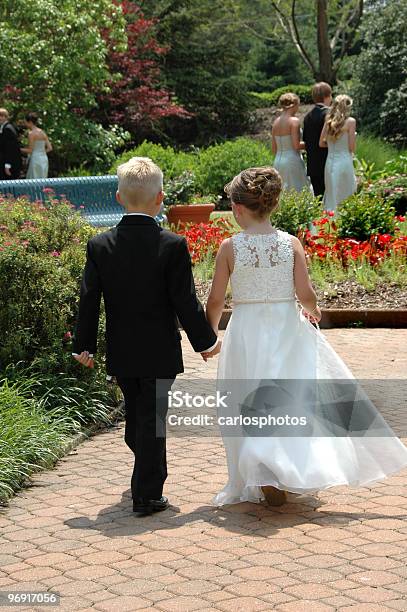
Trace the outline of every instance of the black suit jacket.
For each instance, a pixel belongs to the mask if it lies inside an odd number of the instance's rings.
[[[5,180],[10,179],[17,179],[19,178],[22,166],[22,158],[17,133],[12,123],[6,122],[3,126],[2,132],[0,134],[0,178]],[[11,168],[11,176],[6,175],[4,169],[5,164],[10,164]]]
[[[87,259],[82,282],[79,312],[74,338],[73,351],[79,353],[85,350],[96,352],[100,302],[103,294],[106,314],[106,364],[108,374],[123,377],[141,377],[166,378],[183,371],[181,345],[177,317],[185,330],[195,351],[202,353],[216,343],[216,336],[206,319],[203,308],[196,296],[190,257],[185,238],[161,228],[152,217],[126,214],[116,227],[91,239],[87,246]]]
[[[319,146],[319,140],[324,124],[326,114],[329,108],[321,104],[316,104],[312,110],[304,117],[303,130],[303,139],[306,145],[307,159],[307,172],[308,176],[315,176],[324,175],[324,170],[328,151],[327,148],[323,148]]]

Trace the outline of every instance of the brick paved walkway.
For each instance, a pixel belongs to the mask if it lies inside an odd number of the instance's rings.
[[[259,610],[303,611],[354,610],[358,611],[407,610],[407,471],[369,488],[351,489],[342,486],[314,496],[290,496],[290,503],[275,510],[249,503],[218,510],[209,505],[211,497],[225,481],[226,470],[223,450],[219,439],[173,438],[169,440],[169,477],[166,491],[175,508],[161,514],[141,519],[132,515],[128,485],[132,459],[123,439],[123,426],[119,425],[87,441],[58,463],[57,469],[34,476],[33,486],[17,495],[0,515],[0,590],[35,591],[50,590],[61,594],[61,610],[93,610],[122,612],[137,610],[185,611],[194,610],[246,611]],[[403,377],[407,371],[407,330],[355,330],[326,330],[326,335],[354,372],[359,377]],[[216,363],[205,364],[187,348],[188,373],[205,377],[215,374]]]

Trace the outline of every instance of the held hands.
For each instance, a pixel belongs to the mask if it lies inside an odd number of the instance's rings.
[[[201,353],[202,357],[205,362],[207,362],[207,360],[219,354],[221,350],[222,344],[221,340],[220,342],[219,340],[217,344],[215,347],[212,351],[208,352],[205,352]]]
[[[94,361],[93,357],[90,357],[88,351],[83,351],[81,354],[77,355],[73,355],[76,360],[84,366],[90,368],[94,368]]]

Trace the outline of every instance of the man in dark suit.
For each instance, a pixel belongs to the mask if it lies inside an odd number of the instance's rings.
[[[165,431],[157,435],[157,415],[164,423],[168,406],[168,392],[177,374],[184,371],[177,317],[196,352],[214,355],[220,351],[220,343],[206,319],[203,308],[196,296],[190,257],[185,238],[161,228],[153,218],[158,214],[163,198],[163,176],[161,170],[148,158],[134,158],[118,168],[119,185],[117,199],[126,208],[126,213],[116,227],[91,239],[87,246],[87,259],[82,283],[79,310],[73,345],[77,360],[85,366],[94,367],[93,356],[96,350],[100,303],[103,294],[106,314],[106,359],[107,373],[116,377],[125,399],[125,442],[134,453],[135,462],[131,485],[134,511],[143,514],[164,510],[169,506],[167,498],[162,496],[163,486],[167,476]]]
[[[332,89],[328,83],[321,82],[314,85],[312,91],[312,95],[315,106],[304,118],[303,131],[303,138],[305,145],[307,156],[307,174],[310,178],[313,188],[315,196],[323,196],[325,191],[325,184],[324,173],[327,156],[327,148],[320,148],[319,143],[320,135],[322,131],[327,111],[332,101]]]
[[[9,114],[7,110],[3,108],[0,108],[0,180],[11,180],[18,179],[20,176],[22,165],[22,157],[17,133],[14,127],[9,121]]]

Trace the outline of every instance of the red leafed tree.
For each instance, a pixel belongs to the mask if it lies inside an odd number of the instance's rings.
[[[189,117],[189,113],[173,101],[171,92],[160,84],[160,73],[159,58],[167,53],[168,48],[160,46],[154,36],[154,28],[156,21],[152,19],[146,19],[138,5],[128,0],[123,0],[120,4],[126,20],[127,50],[119,51],[110,45],[108,59],[108,63],[112,79],[108,84],[110,89],[109,93],[101,95],[99,99],[99,112],[103,114],[104,122],[118,124],[133,133],[149,131],[162,117],[174,116]],[[107,42],[110,37],[106,36]]]

